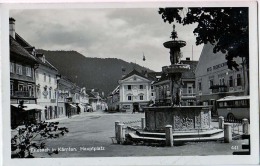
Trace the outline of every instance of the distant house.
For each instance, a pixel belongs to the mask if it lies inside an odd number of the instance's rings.
[[[179,63],[185,64],[189,64],[190,66],[190,70],[186,72],[182,73],[182,81],[183,85],[182,86],[182,90],[181,105],[186,106],[192,105],[196,105],[196,97],[195,78],[195,70],[198,63],[198,61],[193,61],[189,59],[191,58],[186,58],[186,60],[181,60],[181,62]],[[155,86],[156,96],[155,102],[159,105],[171,105],[171,101],[170,84],[170,80],[168,76],[164,73],[163,72],[159,80],[154,82],[153,86]]]
[[[89,97],[87,93],[86,94],[86,89],[84,86],[82,89],[81,87],[80,94],[80,104],[78,105],[81,109],[81,112],[86,112],[87,111],[87,107],[89,103]]]
[[[77,114],[78,110],[77,111],[77,106],[80,102],[80,88],[75,85],[75,83],[74,83],[64,76],[61,76],[61,77],[58,82],[58,106],[61,112],[60,117],[69,116],[67,117]]]
[[[93,111],[97,111],[98,100],[99,100],[98,96],[95,96],[99,94],[95,93],[95,95],[92,90],[87,90],[86,93],[88,94],[89,98],[89,103],[93,110]]]
[[[41,115],[43,112],[44,108],[37,104],[36,96],[35,91],[36,87],[35,78],[35,69],[38,65],[38,61],[34,56],[34,52],[30,52],[24,47],[22,42],[15,31],[15,20],[11,17],[9,20],[10,33],[9,37],[10,51],[10,86],[11,108],[11,125],[14,127],[18,125],[30,122],[41,121]],[[19,106],[24,106],[23,108]]]
[[[110,111],[119,111],[119,105],[120,99],[119,92],[120,88],[119,90],[119,84],[111,93],[107,98],[107,103],[109,112]]]
[[[243,63],[242,58],[238,58],[234,59],[238,64],[242,64],[238,66],[239,71],[228,69],[227,62],[225,58],[225,54],[219,52],[217,53],[213,53],[213,45],[209,44],[205,44],[202,51],[197,67],[195,71],[196,81],[196,97],[199,104],[208,105],[214,105],[215,101],[226,96],[237,96],[244,95],[245,91],[245,79],[246,73],[243,68]]]
[[[129,73],[119,80],[119,94],[120,98],[119,107],[120,110],[132,111],[133,109],[136,111],[142,111],[142,107],[145,106],[153,99],[151,95],[152,94],[151,85],[154,80],[154,77],[150,77],[147,73],[142,73],[134,69],[134,70]]]

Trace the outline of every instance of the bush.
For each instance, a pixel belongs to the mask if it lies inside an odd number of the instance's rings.
[[[41,122],[37,124],[31,124],[24,127],[21,127],[16,129],[18,133],[14,135],[11,139],[11,149],[12,153],[11,157],[14,158],[34,158],[33,154],[32,149],[42,149],[46,148],[46,144],[43,141],[47,139],[59,138],[59,137],[64,135],[64,134],[69,132],[67,127],[58,127],[59,122]],[[56,154],[58,153],[58,151],[54,151],[52,152],[48,152],[49,155]]]

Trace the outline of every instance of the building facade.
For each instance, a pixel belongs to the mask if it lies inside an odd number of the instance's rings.
[[[120,110],[133,111],[133,110],[138,111],[142,111],[142,108],[147,105],[151,102],[153,98],[151,95],[152,94],[151,85],[154,80],[148,77],[150,76],[146,75],[145,75],[141,73],[134,69],[133,71],[126,75],[120,80],[119,81],[119,94],[120,98],[119,107]]]
[[[47,120],[57,118],[59,118],[60,114],[60,112],[57,108],[57,82],[58,70],[46,60],[44,55],[40,53],[36,53],[36,58],[38,59],[39,65],[36,70],[35,72],[36,82],[36,88],[37,100],[38,104],[45,108],[44,112],[45,113],[41,115],[43,120]]]
[[[119,91],[119,86],[117,86],[107,98],[108,111],[119,111],[119,104],[120,100]]]
[[[11,125],[14,126],[21,124],[38,121],[42,120],[41,119],[41,113],[44,108],[37,105],[36,95],[35,91],[36,87],[35,78],[35,68],[37,67],[38,63],[34,56],[34,52],[29,52],[24,46],[24,41],[15,31],[15,21],[12,17],[9,20],[9,25],[10,33],[9,37],[10,51],[10,89],[11,111]],[[21,109],[21,105],[25,107]]]
[[[76,114],[77,114],[77,106],[75,102],[77,102],[79,99],[79,92],[78,95],[75,95],[75,84],[69,80],[69,79],[64,76],[60,76],[62,77],[57,81],[58,97],[58,110],[60,113],[60,117],[70,117]]]
[[[242,60],[243,59],[239,58],[233,59],[239,64],[238,70],[232,70],[228,69],[227,62],[225,55],[219,52],[215,54],[213,52],[213,48],[214,46],[210,44],[206,44],[203,48],[197,67],[195,71],[196,83],[196,97],[199,104],[208,105],[215,105],[215,101],[226,96],[240,96],[245,94],[245,84],[246,72],[244,72]]]
[[[86,89],[84,86],[82,89],[81,87],[80,94],[80,101],[79,99],[80,104],[78,105],[80,108],[82,113],[83,112],[87,112],[87,107],[89,103],[89,97],[87,93],[86,94]]]
[[[181,60],[181,62],[179,63],[185,64],[189,64],[190,66],[190,70],[186,72],[182,73],[182,89],[181,87],[182,92],[181,101],[181,105],[184,106],[196,105],[196,97],[195,78],[195,71],[198,61],[193,61],[189,59],[191,58],[186,58],[186,60]],[[170,78],[164,73],[162,73],[161,78],[152,85],[155,86],[156,96],[155,103],[158,105],[171,105],[171,101],[170,84]]]

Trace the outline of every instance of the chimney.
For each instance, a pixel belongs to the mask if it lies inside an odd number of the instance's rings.
[[[44,64],[45,62],[45,58],[44,54],[40,53],[36,53],[36,57],[40,59]]]
[[[13,37],[15,40],[15,19],[11,17],[10,19],[9,17],[9,35]]]
[[[187,56],[186,61],[190,61],[190,57],[188,57]]]

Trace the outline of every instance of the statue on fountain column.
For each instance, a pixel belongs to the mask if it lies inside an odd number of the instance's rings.
[[[182,88],[183,82],[182,84],[181,76],[180,74],[176,74],[173,79],[172,91],[171,96],[172,94],[172,106],[181,106],[181,100],[182,92]]]
[[[170,59],[171,65],[175,64],[179,64],[180,62],[181,55],[180,48],[173,48],[175,49],[170,49]]]

